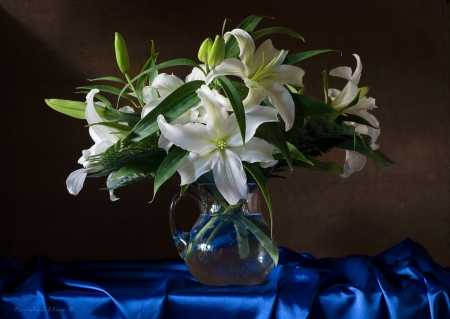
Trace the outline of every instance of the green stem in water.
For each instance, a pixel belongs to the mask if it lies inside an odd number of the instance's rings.
[[[234,219],[243,224],[243,226],[247,229],[259,240],[261,244],[266,250],[272,258],[276,265],[278,262],[278,258],[279,258],[277,246],[275,245],[274,240],[270,238],[255,225],[250,221],[248,219],[241,215],[236,215],[235,214]]]

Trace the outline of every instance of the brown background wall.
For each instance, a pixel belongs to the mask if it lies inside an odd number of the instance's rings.
[[[0,0],[0,85],[2,96],[0,254],[6,254],[22,264],[38,253],[59,261],[79,259],[155,259],[178,256],[169,233],[167,211],[170,199],[177,190],[177,181],[172,181],[162,188],[153,204],[147,204],[152,192],[152,184],[143,182],[118,191],[119,202],[110,202],[106,192],[97,190],[104,186],[104,179],[89,179],[77,198],[67,194],[65,180],[69,173],[80,167],[76,162],[83,150],[93,145],[83,122],[54,112],[44,104],[43,98],[85,99],[74,93],[74,87],[87,84],[87,78],[119,74],[116,68],[113,45],[114,31],[120,31],[126,39],[132,61],[132,71],[137,72],[150,53],[150,40],[154,39],[161,61],[182,57],[195,59],[198,47],[203,39],[220,33],[222,22],[226,17],[234,21],[229,26],[234,26],[247,15],[257,13],[275,16],[276,20],[265,20],[261,26],[285,26],[297,31],[307,39],[304,43],[282,36],[273,37],[275,47],[288,49],[292,52],[331,48],[343,51],[343,56],[332,54],[315,57],[299,65],[307,71],[304,81],[309,95],[322,99],[321,72],[341,65],[356,66],[351,53],[359,53],[364,66],[361,85],[371,85],[370,96],[376,97],[379,108],[373,112],[381,124],[380,145],[397,163],[391,167],[378,169],[370,161],[364,170],[346,180],[305,170],[286,175],[286,180],[269,181],[275,214],[275,234],[280,245],[301,252],[309,252],[318,257],[357,254],[376,254],[408,237],[423,244],[440,264],[450,266],[449,105],[448,90],[447,5],[445,1],[414,0],[390,1],[256,1],[205,1],[175,2],[169,1],[93,1],[49,0],[22,1]],[[187,210],[182,225],[190,225],[196,217]],[[190,71],[185,68],[167,69],[183,77]],[[344,152],[337,152],[331,157],[343,162]],[[343,87],[343,81],[331,80],[332,87]]]

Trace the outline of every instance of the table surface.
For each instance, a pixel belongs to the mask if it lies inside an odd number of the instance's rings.
[[[362,256],[316,259],[308,254],[299,254],[285,248],[280,248],[280,263],[263,284],[254,286],[230,286],[222,287],[201,285],[191,276],[181,260],[147,261],[90,261],[58,263],[39,255],[22,267],[4,255],[0,260],[0,318],[205,318],[402,318],[450,318],[450,269],[443,269],[433,261],[424,247],[408,239],[374,257]]]

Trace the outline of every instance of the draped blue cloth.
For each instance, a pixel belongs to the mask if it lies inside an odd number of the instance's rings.
[[[375,257],[359,256],[317,259],[308,254],[299,254],[281,247],[279,264],[263,284],[254,286],[234,286],[218,287],[199,284],[189,273],[182,260],[146,261],[77,262],[57,263],[41,256],[35,258],[22,268],[6,256],[0,259],[0,318],[152,318],[246,318],[340,318],[397,318],[401,319],[416,318],[450,318],[450,269],[443,269],[433,261],[425,249],[419,244],[408,239]]]

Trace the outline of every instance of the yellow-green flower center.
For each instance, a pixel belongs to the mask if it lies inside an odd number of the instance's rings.
[[[275,74],[270,73],[275,64],[281,59],[284,54],[285,50],[281,50],[278,55],[273,60],[266,64],[265,59],[264,53],[263,51],[262,58],[262,62],[258,69],[254,73],[249,76],[249,79],[256,82],[257,81],[261,79]]]
[[[217,143],[217,147],[221,150],[222,150],[227,147],[227,143],[225,141],[221,140],[220,139]]]

